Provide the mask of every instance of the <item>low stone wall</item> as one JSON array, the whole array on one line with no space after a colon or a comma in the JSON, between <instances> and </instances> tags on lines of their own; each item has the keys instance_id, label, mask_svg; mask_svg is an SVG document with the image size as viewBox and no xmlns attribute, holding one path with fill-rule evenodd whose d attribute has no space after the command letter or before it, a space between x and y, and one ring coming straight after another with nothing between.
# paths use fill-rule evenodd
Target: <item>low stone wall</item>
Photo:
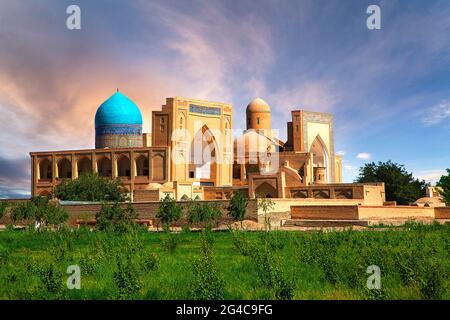
<instances>
[{"instance_id":1,"label":"low stone wall","mask_svg":"<svg viewBox=\"0 0 450 320\"><path fill-rule=\"evenodd\" d=\"M367 220L374 219L405 219L412 218L410 219L419 218L435 218L435 212L434 208L430 208L409 206L397 206L393 207L373 206L359 206L358 209L358 213L359 219Z\"/></svg>"},{"instance_id":2,"label":"low stone wall","mask_svg":"<svg viewBox=\"0 0 450 320\"><path fill-rule=\"evenodd\" d=\"M358 220L358 206L354 205L316 205L314 206L293 206L291 209L291 218L294 219L327 220Z\"/></svg>"},{"instance_id":3,"label":"low stone wall","mask_svg":"<svg viewBox=\"0 0 450 320\"><path fill-rule=\"evenodd\" d=\"M345 205L316 205L312 206L300 205L291 206L291 219L298 219L323 220L358 220L383 220L398 219L403 220L414 219L419 220L442 219L450 219L450 207L441 207L433 208L410 206L367 206Z\"/></svg>"},{"instance_id":4,"label":"low stone wall","mask_svg":"<svg viewBox=\"0 0 450 320\"><path fill-rule=\"evenodd\" d=\"M446 206L448 207L438 207L434 208L435 210L435 218L438 219L450 219L450 206Z\"/></svg>"},{"instance_id":5,"label":"low stone wall","mask_svg":"<svg viewBox=\"0 0 450 320\"><path fill-rule=\"evenodd\" d=\"M97 203L95 204L75 204L65 205L61 206L69 212L69 223L73 224L78 219L88 220L95 219L95 215L101 208L101 204ZM133 206L136 210L140 219L155 219L156 214L160 203L159 201L150 201L146 202L139 202L133 203ZM224 221L228 221L228 211L229 201L225 200L219 200L215 201L198 201L202 203L217 203L222 212ZM245 218L249 220L257 221L256 202L254 201L249 201L246 213ZM189 202L181 201L177 203L180 204L185 212L186 212ZM122 205L126 207L126 204Z\"/></svg>"}]
</instances>

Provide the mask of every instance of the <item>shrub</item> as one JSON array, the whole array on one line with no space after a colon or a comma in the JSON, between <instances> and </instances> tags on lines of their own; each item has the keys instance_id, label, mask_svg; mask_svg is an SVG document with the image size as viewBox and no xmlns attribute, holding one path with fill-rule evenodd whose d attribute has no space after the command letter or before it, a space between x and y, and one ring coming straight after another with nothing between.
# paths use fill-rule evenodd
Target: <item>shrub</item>
<instances>
[{"instance_id":1,"label":"shrub","mask_svg":"<svg viewBox=\"0 0 450 320\"><path fill-rule=\"evenodd\" d=\"M82 274L91 275L95 273L99 265L99 261L98 256L97 256L92 253L91 254L87 253L88 254L83 254L83 255L80 260L80 267Z\"/></svg>"},{"instance_id":2,"label":"shrub","mask_svg":"<svg viewBox=\"0 0 450 320\"><path fill-rule=\"evenodd\" d=\"M194 298L200 300L219 300L224 298L224 280L219 274L214 260L211 246L207 237L207 231L203 232L201 238L201 255L192 262L194 278L193 293Z\"/></svg>"},{"instance_id":3,"label":"shrub","mask_svg":"<svg viewBox=\"0 0 450 320\"><path fill-rule=\"evenodd\" d=\"M126 200L126 191L123 187L121 181L118 179L110 179L104 178L95 173L87 173L89 174L84 174L73 180L64 180L55 188L54 195L57 198L62 200L79 201L114 201L121 202Z\"/></svg>"},{"instance_id":4,"label":"shrub","mask_svg":"<svg viewBox=\"0 0 450 320\"><path fill-rule=\"evenodd\" d=\"M119 256L117 258L117 269L114 273L113 277L115 285L118 289L119 297L121 299L129 299L135 297L141 288L141 285L138 277L137 272L131 260L130 256L123 257Z\"/></svg>"},{"instance_id":5,"label":"shrub","mask_svg":"<svg viewBox=\"0 0 450 320\"><path fill-rule=\"evenodd\" d=\"M151 271L157 269L158 265L158 258L156 254L152 252L144 252L141 259L141 265L143 270L146 271Z\"/></svg>"},{"instance_id":6,"label":"shrub","mask_svg":"<svg viewBox=\"0 0 450 320\"><path fill-rule=\"evenodd\" d=\"M250 256L254 248L252 243L247 239L246 240L245 234L241 231L231 230L232 240L232 241L234 248L244 256Z\"/></svg>"},{"instance_id":7,"label":"shrub","mask_svg":"<svg viewBox=\"0 0 450 320\"><path fill-rule=\"evenodd\" d=\"M265 233L261 234L261 237L264 244L269 246L272 251L281 250L284 248L286 240L282 238L281 233L277 232L273 231L275 232Z\"/></svg>"},{"instance_id":8,"label":"shrub","mask_svg":"<svg viewBox=\"0 0 450 320\"><path fill-rule=\"evenodd\" d=\"M439 194L441 195L443 199L447 206L450 206L450 168L446 168L447 174L441 176L439 181L437 182L436 186L440 187L442 189L438 189Z\"/></svg>"},{"instance_id":9,"label":"shrub","mask_svg":"<svg viewBox=\"0 0 450 320\"><path fill-rule=\"evenodd\" d=\"M180 219L182 215L182 210L181 206L177 204L175 200L171 198L169 194L166 194L161 203L156 214L156 218L159 218L166 230L169 230L171 224L176 221Z\"/></svg>"},{"instance_id":10,"label":"shrub","mask_svg":"<svg viewBox=\"0 0 450 320\"><path fill-rule=\"evenodd\" d=\"M0 266L6 264L7 260L8 262L9 256L10 254L8 249L6 248L1 244L0 245Z\"/></svg>"},{"instance_id":11,"label":"shrub","mask_svg":"<svg viewBox=\"0 0 450 320\"><path fill-rule=\"evenodd\" d=\"M11 212L11 219L14 223L21 221L28 223L35 221L37 229L41 230L47 226L54 227L60 227L68 218L68 213L62 208L50 202L48 198L44 197L34 197L28 202L19 203L12 207Z\"/></svg>"},{"instance_id":12,"label":"shrub","mask_svg":"<svg viewBox=\"0 0 450 320\"><path fill-rule=\"evenodd\" d=\"M103 204L101 209L96 215L96 222L98 230L114 232L123 233L133 230L136 226L135 220L138 216L133 206L129 202L126 207L127 208L123 208L121 204L116 202L112 205Z\"/></svg>"},{"instance_id":13,"label":"shrub","mask_svg":"<svg viewBox=\"0 0 450 320\"><path fill-rule=\"evenodd\" d=\"M269 212L274 209L276 203L269 198L258 198L257 201L257 207L263 211L264 215L264 219L265 229L267 230L271 230L271 224Z\"/></svg>"},{"instance_id":14,"label":"shrub","mask_svg":"<svg viewBox=\"0 0 450 320\"><path fill-rule=\"evenodd\" d=\"M230 203L228 209L228 214L236 221L240 221L241 223L241 229L242 227L242 222L244 219L246 210L248 203L248 199L244 196L242 192L238 191L234 191L232 196L230 200Z\"/></svg>"},{"instance_id":15,"label":"shrub","mask_svg":"<svg viewBox=\"0 0 450 320\"><path fill-rule=\"evenodd\" d=\"M275 256L268 245L264 245L262 248L258 248L253 254L253 258L257 269L258 276L263 285L274 291L276 299L285 300L290 300L293 298L295 286L293 280L288 280L284 274L279 257Z\"/></svg>"},{"instance_id":16,"label":"shrub","mask_svg":"<svg viewBox=\"0 0 450 320\"><path fill-rule=\"evenodd\" d=\"M201 203L196 201L192 201L188 208L188 219L189 223L194 225L201 226L211 226L212 224L216 225L220 220L222 216L222 213L217 203L206 203L208 202Z\"/></svg>"},{"instance_id":17,"label":"shrub","mask_svg":"<svg viewBox=\"0 0 450 320\"><path fill-rule=\"evenodd\" d=\"M9 206L9 203L4 201L0 201L0 219L5 215L6 211Z\"/></svg>"},{"instance_id":18,"label":"shrub","mask_svg":"<svg viewBox=\"0 0 450 320\"><path fill-rule=\"evenodd\" d=\"M166 235L161 238L161 244L165 251L166 251L172 254L173 253L175 252L178 245L179 239L178 235L177 234L167 233Z\"/></svg>"},{"instance_id":19,"label":"shrub","mask_svg":"<svg viewBox=\"0 0 450 320\"><path fill-rule=\"evenodd\" d=\"M443 294L446 290L446 286L448 286L448 270L434 258L429 261L425 270L423 270L423 274L419 288L422 296L425 299L430 299L434 300L441 299Z\"/></svg>"},{"instance_id":20,"label":"shrub","mask_svg":"<svg viewBox=\"0 0 450 320\"><path fill-rule=\"evenodd\" d=\"M58 271L54 263L43 263L37 265L37 273L43 285L47 292L54 293L60 293L62 290L63 281L62 283L63 276L62 278L62 273Z\"/></svg>"}]
</instances>

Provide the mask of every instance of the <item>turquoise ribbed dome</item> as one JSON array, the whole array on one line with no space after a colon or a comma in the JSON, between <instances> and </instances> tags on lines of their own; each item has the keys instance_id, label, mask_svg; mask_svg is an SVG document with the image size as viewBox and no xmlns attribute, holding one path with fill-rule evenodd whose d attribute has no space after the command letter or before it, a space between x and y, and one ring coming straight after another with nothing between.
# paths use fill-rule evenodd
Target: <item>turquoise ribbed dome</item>
<instances>
[{"instance_id":1,"label":"turquoise ribbed dome","mask_svg":"<svg viewBox=\"0 0 450 320\"><path fill-rule=\"evenodd\" d=\"M109 98L101 104L96 113L95 118L95 126L96 128L109 125L142 125L142 115L137 105L126 96L119 92L116 92Z\"/></svg>"}]
</instances>

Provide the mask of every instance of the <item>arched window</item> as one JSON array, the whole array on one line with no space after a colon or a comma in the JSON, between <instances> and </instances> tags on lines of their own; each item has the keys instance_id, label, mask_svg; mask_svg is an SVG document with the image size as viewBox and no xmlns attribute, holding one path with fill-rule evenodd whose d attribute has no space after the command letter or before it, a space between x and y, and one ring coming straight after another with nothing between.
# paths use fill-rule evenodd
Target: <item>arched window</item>
<instances>
[{"instance_id":1,"label":"arched window","mask_svg":"<svg viewBox=\"0 0 450 320\"><path fill-rule=\"evenodd\" d=\"M318 134L311 145L310 149L310 153L314 154L313 155L313 166L316 167L324 167L325 169L325 174L320 179L326 183L329 179L329 167L328 152L324 142L323 141L322 139Z\"/></svg>"},{"instance_id":2,"label":"arched window","mask_svg":"<svg viewBox=\"0 0 450 320\"><path fill-rule=\"evenodd\" d=\"M118 176L121 177L130 177L131 173L131 168L130 161L128 157L124 155L123 155L117 160L118 170Z\"/></svg>"},{"instance_id":3,"label":"arched window","mask_svg":"<svg viewBox=\"0 0 450 320\"><path fill-rule=\"evenodd\" d=\"M112 169L111 160L106 157L102 157L102 158L98 160L97 165L98 170L98 174L103 177L111 177L112 175Z\"/></svg>"},{"instance_id":4,"label":"arched window","mask_svg":"<svg viewBox=\"0 0 450 320\"><path fill-rule=\"evenodd\" d=\"M149 174L149 166L148 159L146 156L142 155L135 160L136 162L136 176L148 176Z\"/></svg>"},{"instance_id":5,"label":"arched window","mask_svg":"<svg viewBox=\"0 0 450 320\"><path fill-rule=\"evenodd\" d=\"M58 163L58 178L61 179L68 179L72 178L72 167L71 162L66 158L62 158Z\"/></svg>"},{"instance_id":6,"label":"arched window","mask_svg":"<svg viewBox=\"0 0 450 320\"><path fill-rule=\"evenodd\" d=\"M39 179L52 179L52 165L50 160L49 159L45 159L39 162Z\"/></svg>"},{"instance_id":7,"label":"arched window","mask_svg":"<svg viewBox=\"0 0 450 320\"><path fill-rule=\"evenodd\" d=\"M92 165L91 160L87 157L83 157L82 159L78 160L77 164L78 168L78 176L92 172Z\"/></svg>"},{"instance_id":8,"label":"arched window","mask_svg":"<svg viewBox=\"0 0 450 320\"><path fill-rule=\"evenodd\" d=\"M262 198L276 198L277 196L277 191L273 186L266 182L264 182L254 190L257 197Z\"/></svg>"}]
</instances>

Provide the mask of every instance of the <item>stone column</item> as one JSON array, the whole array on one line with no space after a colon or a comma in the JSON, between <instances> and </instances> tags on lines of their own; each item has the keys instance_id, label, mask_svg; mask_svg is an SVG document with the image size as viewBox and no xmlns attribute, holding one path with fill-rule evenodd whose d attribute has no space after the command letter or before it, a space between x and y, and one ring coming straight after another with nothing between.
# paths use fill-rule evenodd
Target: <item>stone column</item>
<instances>
[{"instance_id":1,"label":"stone column","mask_svg":"<svg viewBox=\"0 0 450 320\"><path fill-rule=\"evenodd\" d=\"M131 179L133 182L136 176L136 164L135 157L133 149L130 153L130 171Z\"/></svg>"},{"instance_id":2,"label":"stone column","mask_svg":"<svg viewBox=\"0 0 450 320\"><path fill-rule=\"evenodd\" d=\"M117 158L115 153L113 152L111 152L112 171L112 178L116 178L118 177L117 164Z\"/></svg>"},{"instance_id":3,"label":"stone column","mask_svg":"<svg viewBox=\"0 0 450 320\"><path fill-rule=\"evenodd\" d=\"M94 152L93 151L91 155L92 171L94 173L98 173L97 160L96 153Z\"/></svg>"},{"instance_id":4,"label":"stone column","mask_svg":"<svg viewBox=\"0 0 450 320\"><path fill-rule=\"evenodd\" d=\"M56 179L59 175L58 171L58 167L55 154L52 154L51 158L52 166L52 183L55 183L56 181Z\"/></svg>"},{"instance_id":5,"label":"stone column","mask_svg":"<svg viewBox=\"0 0 450 320\"><path fill-rule=\"evenodd\" d=\"M72 171L72 179L74 179L78 178L78 166L75 154L72 153L71 157Z\"/></svg>"}]
</instances>

